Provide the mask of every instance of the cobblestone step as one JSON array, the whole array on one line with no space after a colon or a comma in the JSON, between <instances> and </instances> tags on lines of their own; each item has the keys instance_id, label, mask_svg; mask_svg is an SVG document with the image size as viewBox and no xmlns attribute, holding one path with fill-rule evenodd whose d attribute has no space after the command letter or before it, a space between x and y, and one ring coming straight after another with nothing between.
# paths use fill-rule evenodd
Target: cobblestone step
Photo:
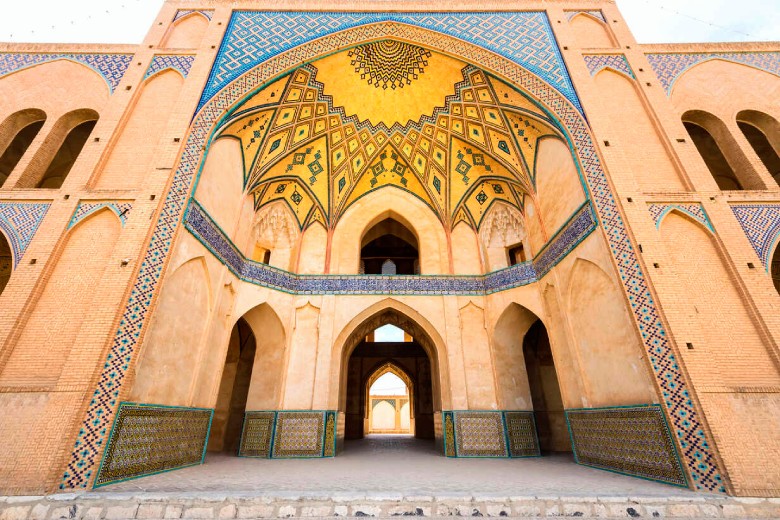
<instances>
[{"instance_id":1,"label":"cobblestone step","mask_svg":"<svg viewBox=\"0 0 780 520\"><path fill-rule=\"evenodd\" d=\"M0 497L0 520L146 520L191 519L214 520L277 518L324 518L371 517L379 519L405 517L493 517L516 518L542 517L589 518L679 518L693 519L728 518L734 519L749 518L780 519L780 498L724 498L702 497L687 498L631 497L570 497L548 496L544 497L420 496L335 496L327 497L239 495L230 496L211 493L189 494L170 494L84 493L26 497Z\"/></svg>"}]
</instances>

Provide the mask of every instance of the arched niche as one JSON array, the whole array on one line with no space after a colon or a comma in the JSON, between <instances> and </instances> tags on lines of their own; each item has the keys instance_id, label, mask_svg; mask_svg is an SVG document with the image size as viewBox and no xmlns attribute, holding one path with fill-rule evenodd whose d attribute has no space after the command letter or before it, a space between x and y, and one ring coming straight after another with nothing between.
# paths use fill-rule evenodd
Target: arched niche
<instances>
[{"instance_id":1,"label":"arched niche","mask_svg":"<svg viewBox=\"0 0 780 520\"><path fill-rule=\"evenodd\" d=\"M234 138L224 137L213 141L209 147L203 168L200 175L194 197L198 202L227 234L232 234L236 228L241 210L241 203L245 198L243 185L244 169L241 141Z\"/></svg>"},{"instance_id":2,"label":"arched niche","mask_svg":"<svg viewBox=\"0 0 780 520\"><path fill-rule=\"evenodd\" d=\"M585 12L581 12L573 16L570 21L569 26L571 32L578 47L583 48L614 48L618 46L607 25L590 14Z\"/></svg>"},{"instance_id":3,"label":"arched niche","mask_svg":"<svg viewBox=\"0 0 780 520\"><path fill-rule=\"evenodd\" d=\"M369 193L357 200L340 218L332 237L330 272L334 274L354 274L359 272L361 241L357 239L376 224L390 217L403 225L417 240L421 274L441 274L449 271L447 240L443 226L430 207L409 193L392 187L387 187ZM418 239L425 236L425 240Z\"/></svg>"},{"instance_id":4,"label":"arched niche","mask_svg":"<svg viewBox=\"0 0 780 520\"><path fill-rule=\"evenodd\" d=\"M328 234L326 229L318 223L314 223L307 228L303 233L299 255L298 266L297 272L301 274L323 274L325 270L326 256L328 244Z\"/></svg>"},{"instance_id":5,"label":"arched niche","mask_svg":"<svg viewBox=\"0 0 780 520\"><path fill-rule=\"evenodd\" d=\"M208 18L198 12L193 12L175 21L170 27L166 35L160 45L161 48L176 49L194 49L199 47L202 41L209 24Z\"/></svg>"},{"instance_id":6,"label":"arched niche","mask_svg":"<svg viewBox=\"0 0 780 520\"><path fill-rule=\"evenodd\" d=\"M702 337L702 342L693 344L693 350L686 356L691 358L687 364L696 384L739 387L744 386L771 386L780 384L780 371L754 321L754 315L732 275L710 230L678 211L672 211L663 220L660 227L661 237L679 288L686 297L686 305L678 310L692 316L694 326Z\"/></svg>"},{"instance_id":7,"label":"arched niche","mask_svg":"<svg viewBox=\"0 0 780 520\"><path fill-rule=\"evenodd\" d=\"M107 160L101 170L95 186L98 189L132 189L141 185L146 177L156 166L152 162L157 146L167 129L170 116L175 108L184 79L179 72L169 69L151 77L144 82L137 97L128 109L127 119L123 123L118 137L114 142Z\"/></svg>"},{"instance_id":8,"label":"arched niche","mask_svg":"<svg viewBox=\"0 0 780 520\"><path fill-rule=\"evenodd\" d=\"M657 399L644 358L644 351L639 337L636 332L623 295L620 288L606 272L589 260L578 258L572 267L568 297L568 317L577 348L591 404L595 407L624 405L655 402ZM620 386L613 383L618 380L625 381Z\"/></svg>"},{"instance_id":9,"label":"arched niche","mask_svg":"<svg viewBox=\"0 0 780 520\"><path fill-rule=\"evenodd\" d=\"M420 274L418 238L411 229L390 215L374 223L373 221L363 234L361 238L360 274L396 274L407 275Z\"/></svg>"},{"instance_id":10,"label":"arched niche","mask_svg":"<svg viewBox=\"0 0 780 520\"><path fill-rule=\"evenodd\" d=\"M765 186L724 122L711 113L700 110L690 110L683 114L682 121L692 140L713 177L721 190L764 189Z\"/></svg>"},{"instance_id":11,"label":"arched niche","mask_svg":"<svg viewBox=\"0 0 780 520\"><path fill-rule=\"evenodd\" d=\"M595 81L599 92L609 92L609 102L603 104L605 124L608 120L614 140L627 151L624 156L631 169L637 185L644 191L681 191L685 189L680 177L678 168L674 161L657 124L651 116L650 108L644 99L633 79L609 69L605 69L596 74ZM629 152L641 142L641 152L631 153Z\"/></svg>"},{"instance_id":12,"label":"arched niche","mask_svg":"<svg viewBox=\"0 0 780 520\"><path fill-rule=\"evenodd\" d=\"M134 402L186 406L192 405L192 389L197 372L200 348L209 319L209 314L212 297L208 269L204 256L188 260L167 276L142 346L134 383L129 399Z\"/></svg>"},{"instance_id":13,"label":"arched niche","mask_svg":"<svg viewBox=\"0 0 780 520\"><path fill-rule=\"evenodd\" d=\"M0 186L1 188L31 145L43 126L47 117L45 112L39 109L25 109L8 116L0 125L0 149L2 153L0 157Z\"/></svg>"},{"instance_id":14,"label":"arched niche","mask_svg":"<svg viewBox=\"0 0 780 520\"><path fill-rule=\"evenodd\" d=\"M777 184L780 185L780 122L773 117L763 112L752 110L743 110L737 114L736 120L738 126L755 152Z\"/></svg>"},{"instance_id":15,"label":"arched niche","mask_svg":"<svg viewBox=\"0 0 780 520\"><path fill-rule=\"evenodd\" d=\"M561 139L552 137L541 138L537 147L535 174L537 197L546 229L553 233L564 225L572 215L585 202L585 196L577 168L568 145Z\"/></svg>"},{"instance_id":16,"label":"arched niche","mask_svg":"<svg viewBox=\"0 0 780 520\"><path fill-rule=\"evenodd\" d=\"M462 221L455 226L451 233L452 249L453 253L452 258L454 271L453 274L460 275L470 275L481 274L484 272L480 255L479 241L477 235L469 225Z\"/></svg>"},{"instance_id":17,"label":"arched niche","mask_svg":"<svg viewBox=\"0 0 780 520\"><path fill-rule=\"evenodd\" d=\"M510 303L500 316L493 331L492 344L500 409L527 411L533 410L541 449L545 452L571 451L565 417L561 386L558 374L560 370L553 358L551 343L546 326L538 316L527 308L516 303Z\"/></svg>"},{"instance_id":18,"label":"arched niche","mask_svg":"<svg viewBox=\"0 0 780 520\"><path fill-rule=\"evenodd\" d=\"M480 233L481 243L484 248L486 261L488 265L488 271L495 271L513 265L510 258L510 250L517 247L525 241L527 236L525 227L523 214L515 207L502 202L496 202L492 206L480 225ZM461 252L453 247L453 256L457 257Z\"/></svg>"},{"instance_id":19,"label":"arched niche","mask_svg":"<svg viewBox=\"0 0 780 520\"><path fill-rule=\"evenodd\" d=\"M68 231L54 258L51 270L42 274L43 281L37 290L38 294L22 325L20 334L0 375L0 383L4 386L40 386L55 385L62 375L79 381L80 367L94 367L102 351L103 342L88 341L89 333L81 328L103 310L93 308L111 301L110 286L102 282L113 268L119 268L119 260L112 266L110 262L121 231L121 224L116 214L106 208L86 218ZM71 367L75 373L67 373L65 366Z\"/></svg>"},{"instance_id":20,"label":"arched niche","mask_svg":"<svg viewBox=\"0 0 780 520\"><path fill-rule=\"evenodd\" d=\"M80 109L68 113L59 118L50 131L16 184L16 188L43 188L56 189L60 188L73 167L97 122L100 114L91 109Z\"/></svg>"},{"instance_id":21,"label":"arched niche","mask_svg":"<svg viewBox=\"0 0 780 520\"><path fill-rule=\"evenodd\" d=\"M286 270L292 270L292 261L296 258L300 232L295 218L284 201L276 201L264 206L254 214L251 220L251 228L245 230L250 235L246 241L245 256L253 260ZM236 240L240 245L244 240L242 231L238 229Z\"/></svg>"}]
</instances>

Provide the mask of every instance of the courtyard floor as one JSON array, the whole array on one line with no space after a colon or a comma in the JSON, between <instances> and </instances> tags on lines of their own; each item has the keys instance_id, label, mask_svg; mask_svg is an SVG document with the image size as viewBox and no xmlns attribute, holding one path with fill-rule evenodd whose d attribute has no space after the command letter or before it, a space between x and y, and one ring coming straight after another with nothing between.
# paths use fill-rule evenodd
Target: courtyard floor
<instances>
[{"instance_id":1,"label":"courtyard floor","mask_svg":"<svg viewBox=\"0 0 780 520\"><path fill-rule=\"evenodd\" d=\"M614 496L633 497L670 497L689 498L704 495L681 488L590 468L575 464L571 455L559 455L522 459L449 459L434 450L433 442L417 440L409 436L389 435L371 435L363 439L346 442L344 450L334 459L255 459L208 453L205 464L102 487L92 493L178 493L261 494L283 497L319 498L339 496L346 498L372 497L385 498L414 496L459 497L563 496L574 497Z\"/></svg>"}]
</instances>

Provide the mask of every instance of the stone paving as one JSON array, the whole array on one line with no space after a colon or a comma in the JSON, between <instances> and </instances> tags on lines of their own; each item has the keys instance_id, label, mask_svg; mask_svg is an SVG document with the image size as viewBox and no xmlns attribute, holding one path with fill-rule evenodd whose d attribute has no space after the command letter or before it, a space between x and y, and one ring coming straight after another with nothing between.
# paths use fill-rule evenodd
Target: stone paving
<instances>
[{"instance_id":1,"label":"stone paving","mask_svg":"<svg viewBox=\"0 0 780 520\"><path fill-rule=\"evenodd\" d=\"M532 459L446 459L433 450L433 444L401 436L375 436L347 443L344 452L334 459L300 460L275 460L243 459L222 455L207 455L207 464L107 486L89 492L50 495L45 497L0 497L0 520L142 520L195 519L216 520L305 517L314 518L428 516L484 516L514 518L543 517L602 518L780 518L780 499L736 498L705 494L576 465L570 456L555 456Z\"/></svg>"}]
</instances>

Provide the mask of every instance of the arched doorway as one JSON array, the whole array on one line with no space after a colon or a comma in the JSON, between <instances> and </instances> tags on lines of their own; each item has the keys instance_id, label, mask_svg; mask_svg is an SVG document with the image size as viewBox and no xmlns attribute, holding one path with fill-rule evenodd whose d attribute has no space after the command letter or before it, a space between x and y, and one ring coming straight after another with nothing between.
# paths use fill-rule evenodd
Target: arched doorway
<instances>
[{"instance_id":1,"label":"arched doorway","mask_svg":"<svg viewBox=\"0 0 780 520\"><path fill-rule=\"evenodd\" d=\"M247 401L256 351L256 338L246 320L240 318L233 328L231 334L216 403L209 442L208 450L213 452L238 453L242 427Z\"/></svg>"},{"instance_id":2,"label":"arched doorway","mask_svg":"<svg viewBox=\"0 0 780 520\"><path fill-rule=\"evenodd\" d=\"M419 249L417 238L414 233L396 219L388 217L376 224L366 231L361 239L361 257L360 266L361 274L406 275L420 274Z\"/></svg>"},{"instance_id":3,"label":"arched doorway","mask_svg":"<svg viewBox=\"0 0 780 520\"><path fill-rule=\"evenodd\" d=\"M409 376L393 363L386 363L378 368L369 378L367 382L367 406L368 416L364 430L369 434L394 434L409 435L414 433L411 405L413 384Z\"/></svg>"},{"instance_id":4,"label":"arched doorway","mask_svg":"<svg viewBox=\"0 0 780 520\"><path fill-rule=\"evenodd\" d=\"M550 341L546 328L541 320L537 320L530 327L523 338L523 355L527 372L535 421L540 449L542 453L565 452L572 452L571 444L567 429L565 414L558 377L550 345Z\"/></svg>"},{"instance_id":5,"label":"arched doorway","mask_svg":"<svg viewBox=\"0 0 780 520\"><path fill-rule=\"evenodd\" d=\"M443 345L434 328L413 309L394 300L386 300L371 307L356 317L337 340L336 347L342 345L340 358L339 409L344 421L343 439L348 441L365 438L370 433L370 388L384 373L392 373L399 377L408 388L409 423L409 435L420 442L434 441L438 447L441 441L441 415L443 396L442 389L448 386L440 380L440 374L446 374L446 369L440 369L440 363L446 363L446 355L441 352ZM388 324L395 335L388 338L382 332L388 330Z\"/></svg>"}]
</instances>

